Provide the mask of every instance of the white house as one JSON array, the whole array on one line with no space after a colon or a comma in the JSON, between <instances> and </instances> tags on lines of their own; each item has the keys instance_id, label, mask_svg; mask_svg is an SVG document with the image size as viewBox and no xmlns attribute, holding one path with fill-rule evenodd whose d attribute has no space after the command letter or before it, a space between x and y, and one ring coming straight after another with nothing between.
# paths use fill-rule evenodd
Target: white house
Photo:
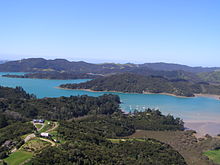
<instances>
[{"instance_id":1,"label":"white house","mask_svg":"<svg viewBox=\"0 0 220 165\"><path fill-rule=\"evenodd\" d=\"M45 137L49 137L50 135L51 134L42 132L40 135L40 136Z\"/></svg>"}]
</instances>

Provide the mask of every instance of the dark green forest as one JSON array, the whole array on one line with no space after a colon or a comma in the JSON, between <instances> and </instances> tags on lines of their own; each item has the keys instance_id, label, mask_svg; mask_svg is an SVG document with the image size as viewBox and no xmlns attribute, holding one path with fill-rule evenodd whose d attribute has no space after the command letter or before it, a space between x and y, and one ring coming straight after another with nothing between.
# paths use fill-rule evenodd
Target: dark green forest
<instances>
[{"instance_id":1,"label":"dark green forest","mask_svg":"<svg viewBox=\"0 0 220 165\"><path fill-rule=\"evenodd\" d=\"M54 98L32 99L6 99L0 100L0 112L10 115L12 112L23 118L28 119L38 118L42 118L50 120L67 120L76 117L92 114L111 114L115 112L115 111L119 111L119 106L120 100L118 96L114 95L105 95L98 97L92 97L84 95L85 96L78 96L64 97Z\"/></svg>"}]
</instances>

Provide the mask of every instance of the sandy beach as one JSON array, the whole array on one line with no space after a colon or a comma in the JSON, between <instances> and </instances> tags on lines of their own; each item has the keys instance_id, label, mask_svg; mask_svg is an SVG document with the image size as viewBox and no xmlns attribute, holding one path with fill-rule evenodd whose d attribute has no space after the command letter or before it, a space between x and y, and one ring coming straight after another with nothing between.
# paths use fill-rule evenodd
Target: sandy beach
<instances>
[{"instance_id":1,"label":"sandy beach","mask_svg":"<svg viewBox=\"0 0 220 165\"><path fill-rule=\"evenodd\" d=\"M220 100L220 95L208 94L195 94L195 97L206 97L215 99Z\"/></svg>"},{"instance_id":2,"label":"sandy beach","mask_svg":"<svg viewBox=\"0 0 220 165\"><path fill-rule=\"evenodd\" d=\"M168 93L155 93L145 92L141 93L144 94L153 94L151 95L157 94L170 96L182 98L190 98L192 97L180 96L174 94Z\"/></svg>"},{"instance_id":3,"label":"sandy beach","mask_svg":"<svg viewBox=\"0 0 220 165\"><path fill-rule=\"evenodd\" d=\"M196 122L192 121L188 121L187 123L187 121L185 122L185 126L187 129L191 129L196 131L197 132L196 135L197 138L202 137L203 137L207 134L208 134L212 136L218 136L216 135L220 134L220 121L218 122L210 122L194 121Z\"/></svg>"}]
</instances>

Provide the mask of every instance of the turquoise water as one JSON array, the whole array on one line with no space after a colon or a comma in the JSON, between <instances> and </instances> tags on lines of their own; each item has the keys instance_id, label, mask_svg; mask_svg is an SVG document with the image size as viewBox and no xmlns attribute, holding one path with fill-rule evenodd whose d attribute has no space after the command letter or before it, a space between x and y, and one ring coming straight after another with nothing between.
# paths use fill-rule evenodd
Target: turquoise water
<instances>
[{"instance_id":1,"label":"turquoise water","mask_svg":"<svg viewBox=\"0 0 220 165\"><path fill-rule=\"evenodd\" d=\"M182 98L164 95L156 94L133 94L113 93L119 95L122 101L121 108L127 112L132 111L135 109L142 110L146 108L154 108L159 109L165 114L169 113L175 116L181 117L185 120L210 121L220 122L220 101L214 99L201 97L193 98ZM92 92L77 90L66 90L55 88L61 84L70 83L78 83L88 81L88 79L70 80L56 80L34 79L29 79L11 78L1 77L1 76L8 73L0 73L0 86L5 86L12 87L21 86L29 93L35 94L38 98L49 97L54 97L76 95L80 95L99 96L103 94L110 93L112 92ZM17 74L24 74L22 73L14 73ZM13 72L9 74L14 74Z\"/></svg>"}]
</instances>

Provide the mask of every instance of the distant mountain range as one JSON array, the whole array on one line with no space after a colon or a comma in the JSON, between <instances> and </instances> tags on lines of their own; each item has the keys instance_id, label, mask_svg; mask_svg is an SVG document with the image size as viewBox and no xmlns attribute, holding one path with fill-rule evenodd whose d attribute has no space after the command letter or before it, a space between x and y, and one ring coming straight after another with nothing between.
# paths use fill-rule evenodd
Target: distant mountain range
<instances>
[{"instance_id":1,"label":"distant mountain range","mask_svg":"<svg viewBox=\"0 0 220 165\"><path fill-rule=\"evenodd\" d=\"M202 81L214 83L220 83L220 67L192 67L185 65L165 63L154 63L134 64L130 63L124 64L106 63L100 64L95 64L89 63L82 61L77 62L73 62L63 59L48 60L41 58L30 58L28 59L24 59L16 61L11 61L0 64L0 71L3 72L53 72L68 73L66 72L82 73L101 74L106 75L120 73L124 73L128 72L146 76L160 76L171 80L176 79L181 79L190 80L196 82L200 82ZM40 78L43 76L38 74ZM59 77L65 77L61 76L59 73Z\"/></svg>"},{"instance_id":2,"label":"distant mountain range","mask_svg":"<svg viewBox=\"0 0 220 165\"><path fill-rule=\"evenodd\" d=\"M75 71L84 72L108 72L112 73L112 72L120 70L123 71L127 71L132 70L138 68L147 68L152 70L167 71L175 71L180 70L188 72L192 72L196 73L203 72L212 72L218 70L220 70L220 67L192 67L185 65L166 63L155 63L133 64L134 63L120 64L110 63L96 64L88 63L83 61L75 62L73 62L63 59L48 60L41 58L28 58L30 59L25 59L14 61L10 61L8 62L4 61L0 61L0 63L5 63L2 65L0 65L0 71L16 71L20 72L39 71L46 71L44 70L53 71L72 71L77 72Z\"/></svg>"},{"instance_id":3,"label":"distant mountain range","mask_svg":"<svg viewBox=\"0 0 220 165\"><path fill-rule=\"evenodd\" d=\"M0 60L0 64L6 63L8 61L6 60Z\"/></svg>"},{"instance_id":4,"label":"distant mountain range","mask_svg":"<svg viewBox=\"0 0 220 165\"><path fill-rule=\"evenodd\" d=\"M162 63L147 63L139 65L139 66L143 67L147 67L155 70L172 71L176 70L180 70L188 72L192 72L196 73L203 72L212 72L218 70L220 70L220 67L191 67L186 65L176 64L168 63L164 63L160 62Z\"/></svg>"}]
</instances>

